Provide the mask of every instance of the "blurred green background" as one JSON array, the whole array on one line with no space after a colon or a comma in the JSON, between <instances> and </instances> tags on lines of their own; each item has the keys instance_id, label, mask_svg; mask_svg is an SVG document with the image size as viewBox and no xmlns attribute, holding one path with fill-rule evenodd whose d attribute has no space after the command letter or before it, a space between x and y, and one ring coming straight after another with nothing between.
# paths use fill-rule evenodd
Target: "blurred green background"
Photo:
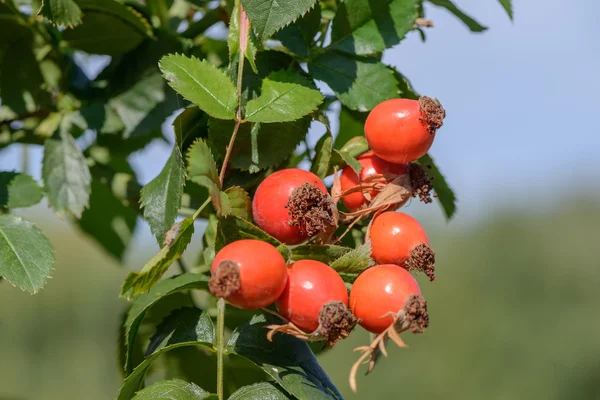
<instances>
[{"instance_id":1,"label":"blurred green background","mask_svg":"<svg viewBox=\"0 0 600 400\"><path fill-rule=\"evenodd\" d=\"M357 356L351 349L368 341L368 334L361 329L320 357L322 364L347 399L384 399L407 398L430 399L600 399L600 328L598 287L600 283L599 250L600 202L588 200L569 200L553 206L540 206L533 210L522 208L506 208L476 222L454 223L432 227L431 240L438 256L438 279L432 283L418 277L430 306L431 325L424 335L404 335L409 349L390 348L390 358L382 360L370 376L359 375L359 395L350 394L347 382L349 368ZM126 268L119 267L75 229L40 207L28 214L49 236L56 249L57 263L53 279L37 296L30 296L2 281L0 288L0 399L113 399L122 383L118 362L118 328L126 303L118 298L119 285L126 274ZM130 255L128 264L137 269L155 250L150 240ZM195 374L212 376L215 371L198 369ZM586 199L598 199L591 193Z\"/></svg>"}]
</instances>

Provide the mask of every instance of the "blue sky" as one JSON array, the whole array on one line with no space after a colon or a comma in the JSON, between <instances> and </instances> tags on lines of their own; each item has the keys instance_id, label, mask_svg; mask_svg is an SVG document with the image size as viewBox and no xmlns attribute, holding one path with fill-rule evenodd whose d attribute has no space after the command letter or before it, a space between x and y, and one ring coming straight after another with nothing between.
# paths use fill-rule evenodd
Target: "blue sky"
<instances>
[{"instance_id":1,"label":"blue sky","mask_svg":"<svg viewBox=\"0 0 600 400\"><path fill-rule=\"evenodd\" d=\"M600 137L595 119L599 104L596 95L600 90L600 48L597 18L600 13L600 3L594 0L514 0L515 18L513 24L495 0L455 0L456 4L490 29L475 35L444 9L427 6L427 16L435 22L435 28L429 29L427 42L423 44L415 33L384 55L384 62L395 65L409 78L420 93L439 98L447 111L445 125L439 132L431 152L459 196L459 217L470 219L488 214L489 210L518 200L545 204L566 197L565 187L575 186L579 183L597 181L600 176ZM134 158L133 163L139 167L140 179L143 184L156 176L169 154L169 145L157 144ZM0 170L19 168L20 148L14 147L0 154ZM40 149L34 149L32 156L32 174L39 178ZM149 169L145 160L154 159Z\"/></svg>"}]
</instances>

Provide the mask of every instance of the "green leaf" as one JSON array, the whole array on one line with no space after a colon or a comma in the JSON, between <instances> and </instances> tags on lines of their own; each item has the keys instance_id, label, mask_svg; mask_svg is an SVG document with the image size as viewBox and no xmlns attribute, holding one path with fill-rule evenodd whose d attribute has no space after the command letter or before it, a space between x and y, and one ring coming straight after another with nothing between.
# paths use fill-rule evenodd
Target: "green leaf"
<instances>
[{"instance_id":1,"label":"green leaf","mask_svg":"<svg viewBox=\"0 0 600 400\"><path fill-rule=\"evenodd\" d=\"M37 12L55 25L60 26L65 26L71 28L81 23L82 14L81 10L74 0L43 0L41 9Z\"/></svg>"},{"instance_id":2,"label":"green leaf","mask_svg":"<svg viewBox=\"0 0 600 400\"><path fill-rule=\"evenodd\" d=\"M58 137L47 139L44 144L44 154L42 164L42 174L50 206L59 215L64 215L65 211L69 211L79 219L84 209L88 207L91 187L91 178L89 169L85 158L73 137L69 132L69 123L66 116L61 123Z\"/></svg>"},{"instance_id":3,"label":"green leaf","mask_svg":"<svg viewBox=\"0 0 600 400\"><path fill-rule=\"evenodd\" d=\"M316 0L240 0L251 22L257 33L259 40L264 40L299 17L303 15L315 5Z\"/></svg>"},{"instance_id":4,"label":"green leaf","mask_svg":"<svg viewBox=\"0 0 600 400\"><path fill-rule=\"evenodd\" d=\"M22 173L8 172L0 172L0 207L6 207L10 209L17 208L23 208L32 206L39 203L43 197L43 192L42 188L31 176Z\"/></svg>"},{"instance_id":5,"label":"green leaf","mask_svg":"<svg viewBox=\"0 0 600 400\"><path fill-rule=\"evenodd\" d=\"M164 353L175 348L187 346L202 346L211 351L215 339L214 327L211 318L205 313L198 309L192 308L185 308L176 311L163 321L152 338L147 351L146 359L139 365L134 370L125 380L118 394L117 400L130 400L143 385L144 377L154 360Z\"/></svg>"},{"instance_id":6,"label":"green leaf","mask_svg":"<svg viewBox=\"0 0 600 400\"><path fill-rule=\"evenodd\" d=\"M293 53L301 57L309 57L311 48L314 46L314 39L319 30L321 23L321 6L316 6L292 24L285 27L277 34L276 38L280 40L284 46L288 48Z\"/></svg>"},{"instance_id":7,"label":"green leaf","mask_svg":"<svg viewBox=\"0 0 600 400\"><path fill-rule=\"evenodd\" d=\"M307 116L297 121L284 123L275 123L261 124L258 130L256 147L258 155L258 162L253 162L251 124L247 123L241 125L238 132L231 155L229 167L245 170L249 170L254 167L262 169L277 165L286 160L304 138L310 126L311 118ZM234 125L233 121L226 121L209 119L209 140L217 158L224 158L225 150L230 140Z\"/></svg>"},{"instance_id":8,"label":"green leaf","mask_svg":"<svg viewBox=\"0 0 600 400\"><path fill-rule=\"evenodd\" d=\"M230 396L228 400L287 400L292 398L287 395L280 389L270 382L261 382L249 386L245 386L239 389Z\"/></svg>"},{"instance_id":9,"label":"green leaf","mask_svg":"<svg viewBox=\"0 0 600 400\"><path fill-rule=\"evenodd\" d=\"M46 236L32 223L16 216L0 214L0 276L19 288L32 294L37 293L46 283L50 276L55 261L53 248Z\"/></svg>"},{"instance_id":10,"label":"green leaf","mask_svg":"<svg viewBox=\"0 0 600 400\"><path fill-rule=\"evenodd\" d=\"M452 1L448 0L428 0L433 4L437 6L445 8L453 14L458 18L473 32L482 32L488 29L484 26L483 26L471 17L458 8Z\"/></svg>"},{"instance_id":11,"label":"green leaf","mask_svg":"<svg viewBox=\"0 0 600 400\"><path fill-rule=\"evenodd\" d=\"M454 215L456 211L456 196L453 191L449 186L445 178L439 170L432 157L428 154L426 154L417 161L420 165L424 167L428 175L432 177L431 183L434 189L438 199L442 207L447 220L450 220Z\"/></svg>"},{"instance_id":12,"label":"green leaf","mask_svg":"<svg viewBox=\"0 0 600 400\"><path fill-rule=\"evenodd\" d=\"M392 68L400 89L401 97L410 99L417 100L421 97L414 89L410 81L402 74L394 68Z\"/></svg>"},{"instance_id":13,"label":"green leaf","mask_svg":"<svg viewBox=\"0 0 600 400\"><path fill-rule=\"evenodd\" d=\"M280 334L275 335L272 342L267 339L265 332L265 326L274 323L281 323L281 321L270 315L256 315L247 323L237 328L233 333L227 345L228 351L248 359L264 370L268 374L287 392L300 400L342 399L342 396L318 363L314 355L306 343L290 335Z\"/></svg>"},{"instance_id":14,"label":"green leaf","mask_svg":"<svg viewBox=\"0 0 600 400\"><path fill-rule=\"evenodd\" d=\"M256 226L249 222L234 215L219 219L217 227L217 234L215 240L215 251L217 252L226 245L235 241L245 239L251 239L263 241L271 244L276 247L286 260L290 260L291 254L289 248Z\"/></svg>"},{"instance_id":15,"label":"green leaf","mask_svg":"<svg viewBox=\"0 0 600 400\"><path fill-rule=\"evenodd\" d=\"M230 214L248 221L252 221L252 201L248 193L242 188L238 186L234 186L224 190L228 198L231 209Z\"/></svg>"},{"instance_id":16,"label":"green leaf","mask_svg":"<svg viewBox=\"0 0 600 400\"><path fill-rule=\"evenodd\" d=\"M322 102L324 98L319 91L311 88L308 80L289 70L282 70L273 73L263 80L261 94L258 98L249 101L246 106L246 112L245 119L251 122L266 122L266 123L294 121L314 111Z\"/></svg>"},{"instance_id":17,"label":"green leaf","mask_svg":"<svg viewBox=\"0 0 600 400\"><path fill-rule=\"evenodd\" d=\"M347 53L363 55L378 53L399 43L413 27L417 14L419 1L415 0L382 0L378 1L364 0L347 0L341 4L332 23L331 44L327 47Z\"/></svg>"},{"instance_id":18,"label":"green leaf","mask_svg":"<svg viewBox=\"0 0 600 400\"><path fill-rule=\"evenodd\" d=\"M345 106L353 110L368 111L383 101L398 97L398 90L397 83L391 71L377 59L364 57L358 58L351 58L345 55L336 53L327 53L308 63L309 70L314 78L328 84Z\"/></svg>"},{"instance_id":19,"label":"green leaf","mask_svg":"<svg viewBox=\"0 0 600 400\"><path fill-rule=\"evenodd\" d=\"M137 223L137 218L138 214L136 209L130 206L125 205L115 196L110 187L99 178L94 177L91 184L92 192L90 198L90 203L89 208L84 211L79 221L79 225L83 231L90 235L110 254L117 259L121 260L127 247L132 239Z\"/></svg>"},{"instance_id":20,"label":"green leaf","mask_svg":"<svg viewBox=\"0 0 600 400\"><path fill-rule=\"evenodd\" d=\"M176 117L173 123L175 138L177 144L183 152L186 152L193 143L196 138L206 138L208 133L208 115L198 108L194 106L185 109Z\"/></svg>"},{"instance_id":21,"label":"green leaf","mask_svg":"<svg viewBox=\"0 0 600 400\"><path fill-rule=\"evenodd\" d=\"M219 214L226 215L230 212L228 199L226 195L221 192L221 187L214 159L211 150L203 140L199 139L193 143L188 152L187 157L188 164L187 168L188 174L188 179L207 189L208 189L213 205Z\"/></svg>"},{"instance_id":22,"label":"green leaf","mask_svg":"<svg viewBox=\"0 0 600 400\"><path fill-rule=\"evenodd\" d=\"M147 292L135 297L124 324L125 330L125 343L127 348L125 364L125 370L128 374L133 370L132 359L132 354L138 331L144 317L150 308L166 297L184 290L195 289L207 290L208 284L208 279L206 276L192 273L186 273L181 275L160 281Z\"/></svg>"},{"instance_id":23,"label":"green leaf","mask_svg":"<svg viewBox=\"0 0 600 400\"><path fill-rule=\"evenodd\" d=\"M334 149L341 149L347 142L355 137L362 137L364 134L364 125L368 114L363 112L359 112L351 110L342 105L339 118L339 129L334 144Z\"/></svg>"},{"instance_id":24,"label":"green leaf","mask_svg":"<svg viewBox=\"0 0 600 400\"><path fill-rule=\"evenodd\" d=\"M245 48L244 55L249 62L254 72L258 72L255 61L258 44L254 32L251 28L245 13L243 13L243 19L241 19L241 8L239 4L239 0L236 0L234 6L231 16L229 27L228 39L229 57L230 65L235 55L239 54L241 47Z\"/></svg>"},{"instance_id":25,"label":"green leaf","mask_svg":"<svg viewBox=\"0 0 600 400\"><path fill-rule=\"evenodd\" d=\"M371 257L371 252L370 243L366 243L348 252L329 265L335 270L347 281L353 281L360 273L374 264L374 262Z\"/></svg>"},{"instance_id":26,"label":"green leaf","mask_svg":"<svg viewBox=\"0 0 600 400\"><path fill-rule=\"evenodd\" d=\"M178 379L171 380L166 380L157 382L150 386L138 392L132 400L158 400L162 399L169 400L216 400L218 397L207 392L195 384L186 382Z\"/></svg>"},{"instance_id":27,"label":"green leaf","mask_svg":"<svg viewBox=\"0 0 600 400\"><path fill-rule=\"evenodd\" d=\"M190 242L194 229L194 217L188 217L182 221L173 225L166 235L165 246L153 257L148 261L139 273L131 272L127 277L122 287L121 295L129 299L138 294L146 292L156 284L164 274L173 262L180 258Z\"/></svg>"},{"instance_id":28,"label":"green leaf","mask_svg":"<svg viewBox=\"0 0 600 400\"><path fill-rule=\"evenodd\" d=\"M238 100L235 86L225 73L214 66L206 60L201 61L194 57L189 58L183 55L176 54L164 56L158 64L169 85L186 99L197 105L210 116L221 119L234 119Z\"/></svg>"},{"instance_id":29,"label":"green leaf","mask_svg":"<svg viewBox=\"0 0 600 400\"><path fill-rule=\"evenodd\" d=\"M329 265L336 260L353 250L352 248L336 245L299 245L291 248L291 258L295 261L307 259L319 261Z\"/></svg>"},{"instance_id":30,"label":"green leaf","mask_svg":"<svg viewBox=\"0 0 600 400\"><path fill-rule=\"evenodd\" d=\"M362 169L362 165L355 158L369 150L368 144L364 136L360 136L357 136L349 140L339 149L334 149L330 165L332 169L335 165L340 168L348 164L358 175Z\"/></svg>"},{"instance_id":31,"label":"green leaf","mask_svg":"<svg viewBox=\"0 0 600 400\"><path fill-rule=\"evenodd\" d=\"M169 158L159 175L142 188L140 199L144 217L148 222L153 233L162 247L167 232L175 221L181 203L181 199L185 182L185 171L181 154L179 147L175 145Z\"/></svg>"},{"instance_id":32,"label":"green leaf","mask_svg":"<svg viewBox=\"0 0 600 400\"><path fill-rule=\"evenodd\" d=\"M160 124L176 110L180 107L176 97L177 95L169 89L164 80L156 70L140 78L136 78L135 84L122 93L109 100L108 104L116 113L124 125L123 137L127 138L133 136L141 136L150 132L156 129L160 129Z\"/></svg>"},{"instance_id":33,"label":"green leaf","mask_svg":"<svg viewBox=\"0 0 600 400\"><path fill-rule=\"evenodd\" d=\"M512 0L499 0L500 3L508 15L511 20L512 21L514 17L513 13Z\"/></svg>"},{"instance_id":34,"label":"green leaf","mask_svg":"<svg viewBox=\"0 0 600 400\"><path fill-rule=\"evenodd\" d=\"M328 175L330 163L332 157L333 145L333 137L328 130L319 140L316 145L315 148L316 155L314 159L311 167L311 171L321 179L323 179Z\"/></svg>"},{"instance_id":35,"label":"green leaf","mask_svg":"<svg viewBox=\"0 0 600 400\"><path fill-rule=\"evenodd\" d=\"M136 11L132 8L114 0L76 0L83 13L83 23L71 30L63 31L63 39L72 47L93 54L104 54L113 56L128 52L136 47L147 37L152 37L152 31L148 22Z\"/></svg>"}]
</instances>

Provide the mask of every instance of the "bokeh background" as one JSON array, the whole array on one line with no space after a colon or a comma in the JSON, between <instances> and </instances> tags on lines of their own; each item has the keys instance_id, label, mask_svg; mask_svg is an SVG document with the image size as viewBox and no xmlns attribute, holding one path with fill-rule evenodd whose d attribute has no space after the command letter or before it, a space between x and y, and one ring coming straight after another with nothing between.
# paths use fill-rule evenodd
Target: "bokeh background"
<instances>
[{"instance_id":1,"label":"bokeh background","mask_svg":"<svg viewBox=\"0 0 600 400\"><path fill-rule=\"evenodd\" d=\"M512 24L495 0L454 0L490 30L474 35L444 10L428 6L428 16L437 24L423 44L415 33L385 55L384 62L398 66L421 93L438 97L449 112L446 122L437 137L432 153L459 197L459 211L451 223L445 223L437 205L410 204L407 211L423 220L438 256L438 278L433 284L419 278L429 303L432 322L425 335L406 337L409 349L390 349L390 358L382 360L371 376L359 378L359 395L350 394L347 383L348 369L357 356L351 349L368 341L368 334L358 329L352 337L319 357L324 367L347 399L600 399L600 155L600 137L596 121L600 86L600 29L596 23L600 5L596 0L514 0L515 18ZM56 247L57 265L51 281L37 296L29 296L4 281L0 283L0 399L114 399L122 380L118 363L118 332L126 302L118 298L119 286L129 269L138 269L158 249L146 225L140 225L124 266L120 266L86 237L41 205L27 212L27 217L37 222ZM157 143L133 158L141 184L155 177L169 154L170 145ZM0 153L0 170L23 169L23 149L15 144ZM39 180L40 149L28 148L30 173ZM87 58L88 73L98 73L107 59ZM189 251L192 260L201 247L198 233ZM198 367L197 374L213 374Z\"/></svg>"}]
</instances>

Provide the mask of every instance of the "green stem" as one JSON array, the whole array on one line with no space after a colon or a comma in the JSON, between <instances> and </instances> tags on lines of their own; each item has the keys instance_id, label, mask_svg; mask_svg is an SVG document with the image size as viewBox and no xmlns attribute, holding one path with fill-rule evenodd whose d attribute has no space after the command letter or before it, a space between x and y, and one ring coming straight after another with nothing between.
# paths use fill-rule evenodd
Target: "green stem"
<instances>
[{"instance_id":1,"label":"green stem","mask_svg":"<svg viewBox=\"0 0 600 400\"><path fill-rule=\"evenodd\" d=\"M225 345L224 340L224 331L225 309L226 306L223 298L220 298L217 303L217 313L216 342L217 348L217 394L219 400L224 400L223 379L223 370Z\"/></svg>"},{"instance_id":2,"label":"green stem","mask_svg":"<svg viewBox=\"0 0 600 400\"><path fill-rule=\"evenodd\" d=\"M211 202L211 198L209 196L205 201L196 211L192 216L194 220L197 219L200 214L207 205Z\"/></svg>"}]
</instances>

